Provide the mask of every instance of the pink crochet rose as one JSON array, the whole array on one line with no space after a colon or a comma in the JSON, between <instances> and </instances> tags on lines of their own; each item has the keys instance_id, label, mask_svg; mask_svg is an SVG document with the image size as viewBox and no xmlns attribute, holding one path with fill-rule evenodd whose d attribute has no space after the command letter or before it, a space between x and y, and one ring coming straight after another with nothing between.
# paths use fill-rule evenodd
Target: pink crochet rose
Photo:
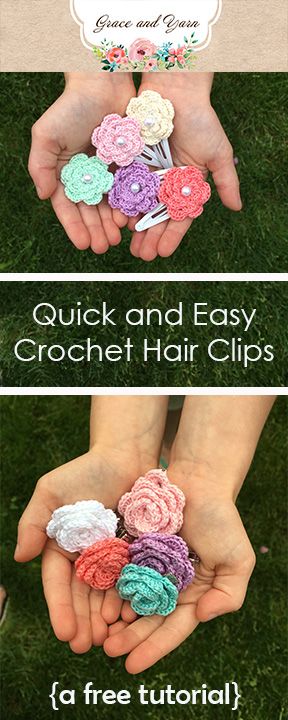
<instances>
[{"instance_id":1,"label":"pink crochet rose","mask_svg":"<svg viewBox=\"0 0 288 720\"><path fill-rule=\"evenodd\" d=\"M122 118L119 114L110 114L105 117L100 126L95 129L92 135L92 145L97 148L96 156L108 165L114 162L121 167L127 166L133 162L135 157L141 153L144 147L144 141L141 137L140 133L141 125L136 119L127 117Z\"/></svg>"},{"instance_id":2,"label":"pink crochet rose","mask_svg":"<svg viewBox=\"0 0 288 720\"><path fill-rule=\"evenodd\" d=\"M120 500L118 506L118 511L124 518L125 528L130 535L138 537L144 533L150 532L156 532L169 535L176 534L180 529L183 523L183 511L185 503L185 497L182 491L176 486L170 483L165 471L157 469L148 472L144 477L140 477L133 486L131 491L124 494Z\"/></svg>"},{"instance_id":3,"label":"pink crochet rose","mask_svg":"<svg viewBox=\"0 0 288 720\"><path fill-rule=\"evenodd\" d=\"M157 48L150 40L141 38L135 40L130 47L128 52L128 56L131 61L143 61L144 57L150 57L156 52Z\"/></svg>"},{"instance_id":4,"label":"pink crochet rose","mask_svg":"<svg viewBox=\"0 0 288 720\"><path fill-rule=\"evenodd\" d=\"M184 168L172 168L168 170L164 177L159 193L159 200L167 206L168 213L171 219L179 221L189 218L195 219L203 213L203 206L209 199L211 195L211 189L209 184L203 180L202 172L198 169L191 166Z\"/></svg>"}]
</instances>

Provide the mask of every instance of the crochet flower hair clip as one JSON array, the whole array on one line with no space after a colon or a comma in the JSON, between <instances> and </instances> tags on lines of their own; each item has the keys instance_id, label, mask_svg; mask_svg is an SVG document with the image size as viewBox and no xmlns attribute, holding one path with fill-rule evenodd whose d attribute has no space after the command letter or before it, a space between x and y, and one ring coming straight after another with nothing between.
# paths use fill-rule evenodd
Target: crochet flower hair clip
<instances>
[{"instance_id":1,"label":"crochet flower hair clip","mask_svg":"<svg viewBox=\"0 0 288 720\"><path fill-rule=\"evenodd\" d=\"M113 174L108 171L108 165L97 157L88 157L85 153L81 153L74 156L62 169L60 177L63 184L66 197L74 203L83 202L88 205L98 205L102 200L103 194L108 193L112 187L114 180Z\"/></svg>"},{"instance_id":2,"label":"crochet flower hair clip","mask_svg":"<svg viewBox=\"0 0 288 720\"><path fill-rule=\"evenodd\" d=\"M187 218L195 219L203 213L205 203L210 199L211 193L211 189L209 183L205 182L201 171L193 166L185 167L173 167L168 170L160 171L161 177L161 183L158 195L160 201L155 208L150 211L137 222L135 229L138 231L146 230L150 227L154 226L166 220L171 219L177 221L181 221Z\"/></svg>"},{"instance_id":3,"label":"crochet flower hair clip","mask_svg":"<svg viewBox=\"0 0 288 720\"><path fill-rule=\"evenodd\" d=\"M95 500L82 500L73 504L61 506L54 511L46 529L47 537L55 539L59 547L71 553L81 552L87 548L91 547L96 541L103 540L110 538L115 538L117 529L118 519L115 513L110 509L106 509L102 503Z\"/></svg>"},{"instance_id":4,"label":"crochet flower hair clip","mask_svg":"<svg viewBox=\"0 0 288 720\"><path fill-rule=\"evenodd\" d=\"M131 491L124 494L118 504L118 511L123 517L125 527L129 535L134 537L138 537L144 533L160 533L170 535L174 535L181 529L183 522L183 511L185 503L185 497L182 491L176 486L169 482L166 471L158 469L149 471L145 476L139 478L135 483Z\"/></svg>"},{"instance_id":5,"label":"crochet flower hair clip","mask_svg":"<svg viewBox=\"0 0 288 720\"><path fill-rule=\"evenodd\" d=\"M127 106L126 113L128 117L137 121L140 127L140 133L145 145L141 155L135 158L138 161L161 168L168 168L173 166L173 164L168 139L172 133L174 128L173 121L175 113L174 108L170 100L164 98L157 92L148 89L136 98L132 98Z\"/></svg>"}]
</instances>

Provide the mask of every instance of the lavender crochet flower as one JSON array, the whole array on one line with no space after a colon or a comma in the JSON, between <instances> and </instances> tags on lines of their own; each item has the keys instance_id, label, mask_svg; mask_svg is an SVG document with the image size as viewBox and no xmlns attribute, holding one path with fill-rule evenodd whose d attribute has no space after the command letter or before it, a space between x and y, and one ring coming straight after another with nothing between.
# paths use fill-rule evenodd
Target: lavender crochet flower
<instances>
[{"instance_id":1,"label":"lavender crochet flower","mask_svg":"<svg viewBox=\"0 0 288 720\"><path fill-rule=\"evenodd\" d=\"M189 557L189 550L184 540L178 536L174 535L169 536L157 533L145 533L131 544L129 550L130 558L130 562L136 565L153 569L162 575L169 576L170 575L176 577L178 592L184 590L192 581L195 575L195 571Z\"/></svg>"},{"instance_id":2,"label":"lavender crochet flower","mask_svg":"<svg viewBox=\"0 0 288 720\"><path fill-rule=\"evenodd\" d=\"M135 162L127 167L118 169L115 174L114 179L114 184L108 195L108 201L111 207L115 209L119 209L127 216L131 217L136 216L140 213L144 214L154 209L158 205L158 200L157 196L160 188L160 178L156 174L151 172L147 166L141 163Z\"/></svg>"}]
</instances>

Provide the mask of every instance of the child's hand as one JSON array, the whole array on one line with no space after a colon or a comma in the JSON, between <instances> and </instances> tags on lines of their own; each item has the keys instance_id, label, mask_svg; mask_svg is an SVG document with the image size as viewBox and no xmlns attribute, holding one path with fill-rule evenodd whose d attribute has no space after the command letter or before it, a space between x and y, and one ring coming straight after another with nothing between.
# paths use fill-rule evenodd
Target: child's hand
<instances>
[{"instance_id":1,"label":"child's hand","mask_svg":"<svg viewBox=\"0 0 288 720\"><path fill-rule=\"evenodd\" d=\"M200 621L204 622L219 615L239 609L243 603L249 579L254 567L254 554L236 507L231 500L218 500L205 498L202 502L188 503L186 507L184 525L181 533L188 545L198 553L202 561L196 566L196 576L191 586L179 596L177 609L166 618L160 616L144 617L137 619L128 625L119 622L109 628L109 636L104 643L104 650L110 656L114 657L127 654L126 667L127 671L133 674L142 672L179 646L196 628ZM124 602L122 613L126 605Z\"/></svg>"},{"instance_id":2,"label":"child's hand","mask_svg":"<svg viewBox=\"0 0 288 720\"><path fill-rule=\"evenodd\" d=\"M121 239L120 228L126 223L126 219L120 212L112 211L105 199L97 206L88 206L83 203L73 204L65 195L63 185L59 179L61 169L74 154L91 151L91 132L102 120L105 115L114 112L124 115L129 99L136 93L131 74L117 76L116 83L113 77L100 73L90 74L75 73L69 75L64 93L35 124L32 130L32 143L29 161L29 171L41 200L50 198L55 212L71 241L78 249L83 250L89 247L96 253L105 253L111 245L117 245Z\"/></svg>"},{"instance_id":3,"label":"child's hand","mask_svg":"<svg viewBox=\"0 0 288 720\"><path fill-rule=\"evenodd\" d=\"M193 165L202 170L205 180L210 170L219 195L224 205L234 211L240 211L242 206L239 188L239 182L233 159L233 149L217 116L210 103L211 79L204 73L193 74L191 78L186 73L182 76L173 77L173 82L160 72L152 75L144 74L139 92L149 89L153 89L172 101L176 114L174 131L170 139L170 145L173 159L176 166ZM182 222L168 221L141 233L135 232L131 244L131 251L134 256L151 262L158 255L162 257L168 257L176 250L192 222L189 218ZM137 220L128 224L129 229L133 230Z\"/></svg>"},{"instance_id":4,"label":"child's hand","mask_svg":"<svg viewBox=\"0 0 288 720\"><path fill-rule=\"evenodd\" d=\"M115 509L122 494L129 490L139 475L151 467L150 463L140 467L135 452L111 452L109 456L94 449L86 454L49 473L39 480L33 495L20 521L15 559L21 563L31 560L42 552L42 577L45 596L49 610L52 627L59 640L69 641L72 651L80 653L88 651L92 644L101 645L107 635L107 623L115 621L120 614L122 601L114 588L105 593L94 590L76 578L72 562L78 557L62 550L55 541L47 538L46 529L52 513L58 507L81 500L96 499L108 507Z\"/></svg>"},{"instance_id":5,"label":"child's hand","mask_svg":"<svg viewBox=\"0 0 288 720\"><path fill-rule=\"evenodd\" d=\"M138 477L157 465L167 413L167 398L158 396L112 397L93 397L90 428L91 451L52 471L39 480L32 497L20 520L15 560L26 563L42 553L42 572L44 591L54 632L60 640L70 642L71 649L78 653L88 652L92 644L102 645L108 633L107 624L114 623L120 615L123 603L114 587L104 593L93 589L75 577L73 562L77 556L64 551L54 541L47 538L46 529L52 513L58 507L81 500L95 499L115 510L121 497L134 483ZM124 616L127 621L134 619L134 615L127 607Z\"/></svg>"}]
</instances>

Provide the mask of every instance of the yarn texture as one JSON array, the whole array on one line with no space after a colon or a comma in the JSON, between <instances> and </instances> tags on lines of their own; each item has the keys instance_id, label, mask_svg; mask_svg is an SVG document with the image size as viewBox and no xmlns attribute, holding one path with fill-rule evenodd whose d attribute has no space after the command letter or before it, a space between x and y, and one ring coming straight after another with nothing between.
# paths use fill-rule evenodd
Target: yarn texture
<instances>
[{"instance_id":1,"label":"yarn texture","mask_svg":"<svg viewBox=\"0 0 288 720\"><path fill-rule=\"evenodd\" d=\"M135 157L142 152L144 146L144 142L140 135L140 123L135 119L127 117L123 118L116 113L105 116L100 126L95 129L92 135L92 144L97 149L96 153L98 158L108 165L114 162L121 167L127 166L133 162Z\"/></svg>"},{"instance_id":2,"label":"yarn texture","mask_svg":"<svg viewBox=\"0 0 288 720\"><path fill-rule=\"evenodd\" d=\"M126 168L122 168L117 170L114 177L114 184L108 195L108 202L111 207L120 209L126 216L132 217L152 210L158 205L158 194L160 186L160 178L149 170L147 166L138 162L134 162Z\"/></svg>"},{"instance_id":3,"label":"yarn texture","mask_svg":"<svg viewBox=\"0 0 288 720\"><path fill-rule=\"evenodd\" d=\"M96 205L100 203L103 197L103 194L108 192L112 187L114 180L113 174L109 172L106 164L96 157L88 157L85 153L81 153L71 158L68 164L63 167L61 173L61 180L64 185L64 190L66 197L74 203L83 202L88 205Z\"/></svg>"},{"instance_id":4,"label":"yarn texture","mask_svg":"<svg viewBox=\"0 0 288 720\"><path fill-rule=\"evenodd\" d=\"M65 505L57 509L53 512L52 517L47 526L46 530L48 537L55 538L58 545L63 549L71 553L80 552L86 548L94 544L96 541L115 537L118 520L116 514L111 509L106 509L102 503L95 500L83 500L70 505Z\"/></svg>"},{"instance_id":5,"label":"yarn texture","mask_svg":"<svg viewBox=\"0 0 288 720\"><path fill-rule=\"evenodd\" d=\"M172 575L176 578L178 591L180 592L189 586L195 575L195 571L189 559L189 550L187 545L183 539L176 535L169 536L156 533L146 533L132 543L130 547L130 562L136 565L153 569L162 575Z\"/></svg>"},{"instance_id":6,"label":"yarn texture","mask_svg":"<svg viewBox=\"0 0 288 720\"><path fill-rule=\"evenodd\" d=\"M150 90L145 90L141 95L136 98L131 98L126 111L127 116L138 121L141 128L141 135L147 145L153 145L170 136L174 129L173 120L175 113L172 103L167 99L163 99L158 92Z\"/></svg>"},{"instance_id":7,"label":"yarn texture","mask_svg":"<svg viewBox=\"0 0 288 720\"><path fill-rule=\"evenodd\" d=\"M139 615L148 616L155 614L166 616L172 612L176 607L178 596L178 591L176 587L168 578L164 577L154 570L146 567L141 567L131 563L125 566L121 574L116 586L121 598L130 601L132 609Z\"/></svg>"},{"instance_id":8,"label":"yarn texture","mask_svg":"<svg viewBox=\"0 0 288 720\"><path fill-rule=\"evenodd\" d=\"M121 539L117 538L109 538L97 542L83 552L75 562L76 575L80 579L93 588L100 590L105 590L114 587L124 566L129 563L128 543Z\"/></svg>"},{"instance_id":9,"label":"yarn texture","mask_svg":"<svg viewBox=\"0 0 288 720\"><path fill-rule=\"evenodd\" d=\"M137 537L144 533L150 532L174 535L179 531L183 523L183 511L185 503L185 497L182 491L177 487L169 482L166 472L162 470L157 469L148 472L144 477L140 477L135 483L131 491L124 494L120 500L118 506L118 511L124 518L125 528L130 535Z\"/></svg>"},{"instance_id":10,"label":"yarn texture","mask_svg":"<svg viewBox=\"0 0 288 720\"><path fill-rule=\"evenodd\" d=\"M198 169L191 166L184 168L171 168L166 173L159 192L159 200L167 206L168 213L171 219L179 221L189 217L195 219L203 213L203 206L209 199L211 195L211 189L209 184L203 180L202 172Z\"/></svg>"}]
</instances>

